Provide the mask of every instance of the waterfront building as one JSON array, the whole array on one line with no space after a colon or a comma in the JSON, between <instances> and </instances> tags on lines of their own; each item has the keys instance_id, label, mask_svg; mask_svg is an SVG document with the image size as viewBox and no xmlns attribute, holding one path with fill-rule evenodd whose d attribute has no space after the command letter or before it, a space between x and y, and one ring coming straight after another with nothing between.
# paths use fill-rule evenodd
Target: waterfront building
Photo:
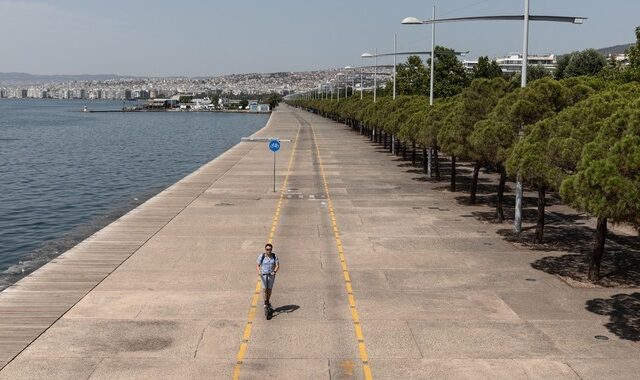
<instances>
[{"instance_id":1,"label":"waterfront building","mask_svg":"<svg viewBox=\"0 0 640 380\"><path fill-rule=\"evenodd\" d=\"M629 64L629 60L628 55L623 53L615 54L609 53L607 56L607 60L612 61L612 60L617 64L623 66L625 66Z\"/></svg>"},{"instance_id":2,"label":"waterfront building","mask_svg":"<svg viewBox=\"0 0 640 380\"><path fill-rule=\"evenodd\" d=\"M102 90L100 89L94 89L89 91L89 99L95 100L96 99L102 99Z\"/></svg>"},{"instance_id":3,"label":"waterfront building","mask_svg":"<svg viewBox=\"0 0 640 380\"><path fill-rule=\"evenodd\" d=\"M136 90L132 91L132 98L135 99L147 99L151 96L149 96L149 92L143 89L139 89L141 90Z\"/></svg>"},{"instance_id":4,"label":"waterfront building","mask_svg":"<svg viewBox=\"0 0 640 380\"><path fill-rule=\"evenodd\" d=\"M521 53L512 53L507 56L494 59L501 69L503 73L519 73L522 68L522 64L523 58ZM551 54L547 55L528 55L528 65L541 66L548 71L553 72L557 66L557 58L555 54ZM472 71L478 63L478 60L464 60L463 63L464 68L468 71Z\"/></svg>"},{"instance_id":5,"label":"waterfront building","mask_svg":"<svg viewBox=\"0 0 640 380\"><path fill-rule=\"evenodd\" d=\"M249 103L249 111L252 112L259 112L257 113L264 112L270 112L270 105L268 104L264 104L258 103L255 101L253 101Z\"/></svg>"},{"instance_id":6,"label":"waterfront building","mask_svg":"<svg viewBox=\"0 0 640 380\"><path fill-rule=\"evenodd\" d=\"M146 101L143 107L146 109L167 109L176 108L178 105L178 101L174 99L167 99L159 98L161 99L154 98Z\"/></svg>"}]
</instances>

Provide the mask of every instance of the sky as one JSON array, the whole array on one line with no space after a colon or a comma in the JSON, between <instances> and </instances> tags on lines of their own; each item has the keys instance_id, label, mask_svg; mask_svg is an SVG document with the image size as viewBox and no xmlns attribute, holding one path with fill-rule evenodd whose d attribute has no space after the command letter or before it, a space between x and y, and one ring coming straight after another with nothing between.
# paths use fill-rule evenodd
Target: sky
<instances>
[{"instance_id":1,"label":"sky","mask_svg":"<svg viewBox=\"0 0 640 380\"><path fill-rule=\"evenodd\" d=\"M411 15L423 20L431 18L433 0L295 0L245 1L193 0L174 1L158 0L0 0L0 72L24 72L34 74L109 74L147 76L213 76L237 73L304 71L360 65L362 52L392 52L395 33L398 51L430 50L431 27L423 25L401 25L400 20ZM581 16L589 18L581 25L563 23L531 22L529 48L530 54L560 54L588 48L600 48L635 41L635 27L640 25L640 0L530 0L531 15ZM523 24L519 21L440 23L436 28L436 43L460 51L470 51L465 60L487 55L493 58L522 50ZM491 15L524 14L524 0L436 0L436 18ZM392 63L392 58L379 59L379 64Z\"/></svg>"}]
</instances>

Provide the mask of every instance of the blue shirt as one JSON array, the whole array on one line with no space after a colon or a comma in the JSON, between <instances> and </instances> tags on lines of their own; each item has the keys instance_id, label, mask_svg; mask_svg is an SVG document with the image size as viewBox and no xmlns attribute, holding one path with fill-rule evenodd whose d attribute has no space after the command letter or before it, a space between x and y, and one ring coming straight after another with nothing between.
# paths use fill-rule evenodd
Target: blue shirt
<instances>
[{"instance_id":1,"label":"blue shirt","mask_svg":"<svg viewBox=\"0 0 640 380\"><path fill-rule=\"evenodd\" d=\"M260 253L257 258L256 262L259 266L262 259L261 272L263 274L268 274L273 272L276 266L276 264L279 264L279 261L275 253L272 253L272 256L270 257L265 253ZM263 260L263 256L264 254L264 258Z\"/></svg>"}]
</instances>

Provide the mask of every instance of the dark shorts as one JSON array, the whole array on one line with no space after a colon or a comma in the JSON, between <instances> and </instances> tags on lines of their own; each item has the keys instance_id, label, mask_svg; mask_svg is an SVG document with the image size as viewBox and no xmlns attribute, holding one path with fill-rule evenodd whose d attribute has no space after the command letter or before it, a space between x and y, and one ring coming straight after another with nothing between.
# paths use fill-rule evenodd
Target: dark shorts
<instances>
[{"instance_id":1,"label":"dark shorts","mask_svg":"<svg viewBox=\"0 0 640 380\"><path fill-rule=\"evenodd\" d=\"M259 277L261 277L263 287L266 289L272 289L274 285L275 279L275 275L267 274L263 274Z\"/></svg>"}]
</instances>

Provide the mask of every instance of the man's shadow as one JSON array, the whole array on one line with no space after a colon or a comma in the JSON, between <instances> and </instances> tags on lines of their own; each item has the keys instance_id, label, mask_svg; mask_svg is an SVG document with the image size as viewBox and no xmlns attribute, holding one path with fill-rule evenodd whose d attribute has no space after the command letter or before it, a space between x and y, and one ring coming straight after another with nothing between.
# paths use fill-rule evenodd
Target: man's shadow
<instances>
[{"instance_id":1,"label":"man's shadow","mask_svg":"<svg viewBox=\"0 0 640 380\"><path fill-rule=\"evenodd\" d=\"M295 311L301 307L297 305L283 305L285 306L280 306L274 309L273 311L272 318L284 313L291 313Z\"/></svg>"}]
</instances>

